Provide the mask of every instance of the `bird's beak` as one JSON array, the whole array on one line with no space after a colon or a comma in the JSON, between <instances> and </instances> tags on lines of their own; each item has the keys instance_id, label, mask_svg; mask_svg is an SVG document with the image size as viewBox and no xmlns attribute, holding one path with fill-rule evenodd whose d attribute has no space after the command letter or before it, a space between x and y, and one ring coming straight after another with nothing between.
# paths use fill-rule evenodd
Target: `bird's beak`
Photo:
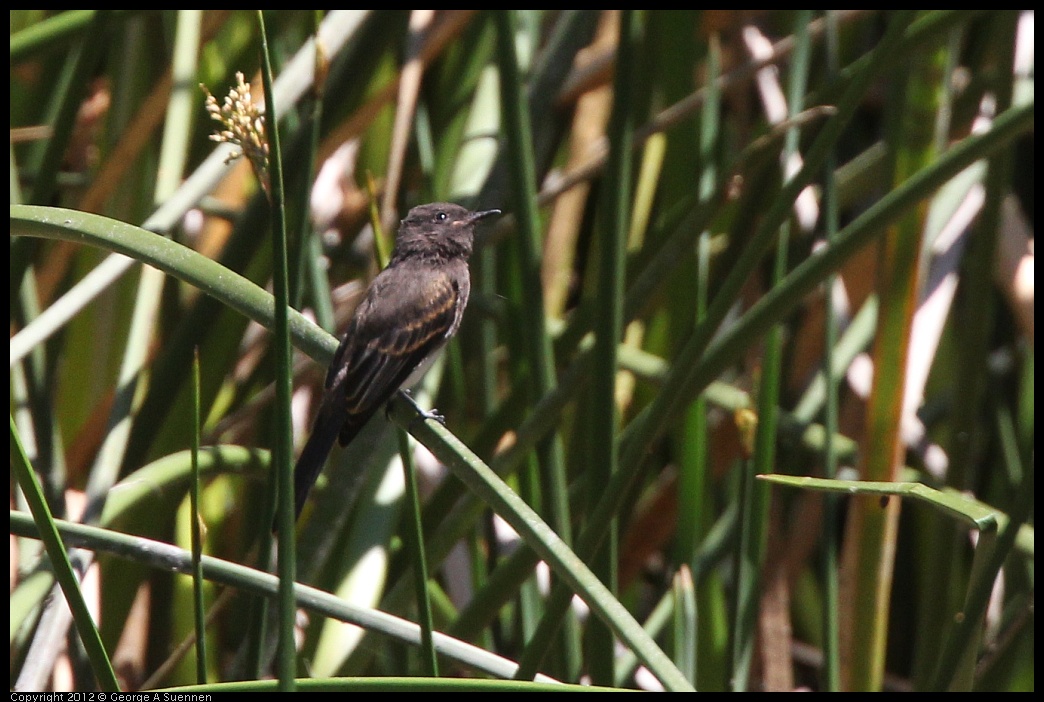
<instances>
[{"instance_id":1,"label":"bird's beak","mask_svg":"<svg viewBox=\"0 0 1044 702\"><path fill-rule=\"evenodd\" d=\"M473 223L491 216L498 215L502 213L500 209L492 209L490 210L473 212L467 216L465 221L468 223Z\"/></svg>"}]
</instances>

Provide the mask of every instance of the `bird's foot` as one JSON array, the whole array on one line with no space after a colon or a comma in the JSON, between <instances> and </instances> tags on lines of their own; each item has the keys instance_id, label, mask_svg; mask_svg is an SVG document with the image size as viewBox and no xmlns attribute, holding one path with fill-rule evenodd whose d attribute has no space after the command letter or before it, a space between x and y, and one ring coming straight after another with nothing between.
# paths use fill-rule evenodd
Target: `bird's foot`
<instances>
[{"instance_id":1,"label":"bird's foot","mask_svg":"<svg viewBox=\"0 0 1044 702\"><path fill-rule=\"evenodd\" d=\"M422 409L413 397L409 390L403 390L401 394L411 403L418 416L412 421L417 421L434 420L445 426L446 422L445 417L436 409L426 410ZM386 407L386 417L388 410Z\"/></svg>"},{"instance_id":2,"label":"bird's foot","mask_svg":"<svg viewBox=\"0 0 1044 702\"><path fill-rule=\"evenodd\" d=\"M436 409L434 408L426 411L424 410L419 410L418 420L434 420L446 427L446 418Z\"/></svg>"}]
</instances>

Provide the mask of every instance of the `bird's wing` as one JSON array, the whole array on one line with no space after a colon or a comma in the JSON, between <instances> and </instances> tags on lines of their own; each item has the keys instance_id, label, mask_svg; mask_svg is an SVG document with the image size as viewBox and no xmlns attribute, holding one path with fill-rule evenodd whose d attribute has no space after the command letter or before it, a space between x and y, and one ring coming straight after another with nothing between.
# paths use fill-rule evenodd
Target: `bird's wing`
<instances>
[{"instance_id":1,"label":"bird's wing","mask_svg":"<svg viewBox=\"0 0 1044 702\"><path fill-rule=\"evenodd\" d=\"M342 397L346 422L340 436L342 445L348 442L371 415L398 390L425 358L438 349L456 329L466 298L450 272L420 267L409 277L398 276L394 289L389 289L385 279L378 275L353 318L340 349L330 385L337 386L336 397Z\"/></svg>"}]
</instances>

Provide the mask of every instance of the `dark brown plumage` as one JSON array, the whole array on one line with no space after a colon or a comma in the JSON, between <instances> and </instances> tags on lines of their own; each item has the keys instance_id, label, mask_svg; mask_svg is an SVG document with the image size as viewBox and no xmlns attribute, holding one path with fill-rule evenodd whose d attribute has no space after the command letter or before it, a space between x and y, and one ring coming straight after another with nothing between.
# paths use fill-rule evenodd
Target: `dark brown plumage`
<instances>
[{"instance_id":1,"label":"dark brown plumage","mask_svg":"<svg viewBox=\"0 0 1044 702\"><path fill-rule=\"evenodd\" d=\"M353 439L371 417L397 390L410 387L425 373L437 353L459 327L470 292L468 261L472 251L475 223L486 217L499 214L499 210L472 212L456 204L434 203L413 208L401 223L392 257L387 267L373 280L347 327L326 377L325 393L310 436L295 466L294 479L296 516L301 514L308 493L321 471L336 436L343 447Z\"/></svg>"}]
</instances>

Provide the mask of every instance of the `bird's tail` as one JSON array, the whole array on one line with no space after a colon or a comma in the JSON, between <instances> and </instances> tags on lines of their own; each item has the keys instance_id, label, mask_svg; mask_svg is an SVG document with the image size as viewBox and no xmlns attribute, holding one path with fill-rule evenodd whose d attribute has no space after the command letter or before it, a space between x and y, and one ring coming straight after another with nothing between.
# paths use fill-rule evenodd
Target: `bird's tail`
<instances>
[{"instance_id":1,"label":"bird's tail","mask_svg":"<svg viewBox=\"0 0 1044 702\"><path fill-rule=\"evenodd\" d=\"M295 466L294 475L295 520L301 514L309 492L322 470L328 455L339 433L343 420L335 408L324 404L316 418L311 434L302 451ZM273 533L277 532L278 515L272 529Z\"/></svg>"}]
</instances>

